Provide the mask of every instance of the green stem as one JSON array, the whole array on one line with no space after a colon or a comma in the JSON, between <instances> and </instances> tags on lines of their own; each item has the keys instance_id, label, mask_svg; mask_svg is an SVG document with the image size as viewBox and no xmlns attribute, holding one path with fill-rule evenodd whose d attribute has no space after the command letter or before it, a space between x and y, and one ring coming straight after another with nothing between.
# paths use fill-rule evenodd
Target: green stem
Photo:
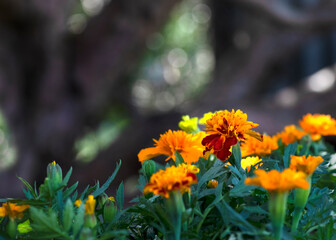
<instances>
[{"instance_id":1,"label":"green stem","mask_svg":"<svg viewBox=\"0 0 336 240\"><path fill-rule=\"evenodd\" d=\"M307 180L309 184L309 188L307 189L303 189L299 188L295 190L295 192L294 203L295 207L293 215L293 220L291 230L292 233L296 233L300 219L301 219L303 212L304 209L308 200L311 188L311 176L309 176L305 179Z\"/></svg>"},{"instance_id":2,"label":"green stem","mask_svg":"<svg viewBox=\"0 0 336 240\"><path fill-rule=\"evenodd\" d=\"M287 202L288 192L271 192L270 195L269 206L269 210L272 223L275 240L280 240L282 236L282 231L285 219L286 209Z\"/></svg>"},{"instance_id":3,"label":"green stem","mask_svg":"<svg viewBox=\"0 0 336 240\"><path fill-rule=\"evenodd\" d=\"M173 232L173 236L168 236L168 239L180 240L181 238L182 217L182 213L185 211L185 207L183 201L181 193L178 191L173 191L170 195L168 199L166 199L167 212L168 211L170 215L170 217L174 227Z\"/></svg>"}]
</instances>

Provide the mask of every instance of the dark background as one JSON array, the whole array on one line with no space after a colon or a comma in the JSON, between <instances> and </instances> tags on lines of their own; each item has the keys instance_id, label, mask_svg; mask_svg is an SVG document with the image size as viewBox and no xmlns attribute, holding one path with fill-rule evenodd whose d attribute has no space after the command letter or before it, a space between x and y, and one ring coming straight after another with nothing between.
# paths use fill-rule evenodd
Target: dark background
<instances>
[{"instance_id":1,"label":"dark background","mask_svg":"<svg viewBox=\"0 0 336 240\"><path fill-rule=\"evenodd\" d=\"M20 196L22 187L16 176L40 183L44 177L47 164L55 160L65 171L74 166L73 181L80 180L80 189L98 180L102 182L113 172L116 162L122 159L122 165L116 184L125 179L126 194L134 195L138 168L137 154L141 149L152 145L152 139L169 129L176 129L181 115L200 116L205 112L224 109L241 109L248 114L249 119L260 124L258 131L274 134L288 124L296 124L303 114L317 112L335 115L336 96L335 91L336 27L336 2L325 0L210 0L206 1L196 0L158 0L154 1L138 0L0 0L0 101L2 113L0 124L0 198Z\"/></svg>"}]
</instances>

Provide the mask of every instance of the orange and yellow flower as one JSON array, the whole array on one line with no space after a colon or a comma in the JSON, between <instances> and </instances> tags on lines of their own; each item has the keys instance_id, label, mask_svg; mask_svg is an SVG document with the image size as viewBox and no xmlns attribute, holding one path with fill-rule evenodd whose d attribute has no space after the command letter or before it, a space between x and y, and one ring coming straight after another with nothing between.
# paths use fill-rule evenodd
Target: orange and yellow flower
<instances>
[{"instance_id":1,"label":"orange and yellow flower","mask_svg":"<svg viewBox=\"0 0 336 240\"><path fill-rule=\"evenodd\" d=\"M155 143L155 147L146 148L141 150L138 155L138 160L142 163L146 160L152 159L154 157L161 155L167 155L166 161L172 158L175 162L175 151L178 151L181 155L183 159L186 163L193 163L198 161L199 157L202 157L203 155L204 148L201 142L205 135L205 133L201 132L194 134L189 134L184 131L179 130L177 131L168 130L166 133L160 135L160 139L158 140L153 139Z\"/></svg>"},{"instance_id":2,"label":"orange and yellow flower","mask_svg":"<svg viewBox=\"0 0 336 240\"><path fill-rule=\"evenodd\" d=\"M228 159L232 153L231 154L230 148L236 144L240 140L246 139L246 136L249 135L258 139L262 140L261 135L249 129L259 126L257 124L247 120L247 115L240 110L235 111L233 110L230 112L225 110L223 111L219 111L213 114L211 118L206 121L206 126L205 130L208 135L203 139L202 144L206 147L205 154L213 152L220 160L224 161Z\"/></svg>"},{"instance_id":3,"label":"orange and yellow flower","mask_svg":"<svg viewBox=\"0 0 336 240\"><path fill-rule=\"evenodd\" d=\"M291 169L285 169L282 173L276 170L272 170L268 172L261 169L255 170L256 177L252 178L248 178L244 181L246 185L255 185L260 186L264 188L270 192L286 192L295 188L300 188L307 189L309 188L309 184L306 179L306 175L302 172L298 172Z\"/></svg>"},{"instance_id":4,"label":"orange and yellow flower","mask_svg":"<svg viewBox=\"0 0 336 240\"><path fill-rule=\"evenodd\" d=\"M0 208L0 217L3 217L8 216L12 219L18 218L21 219L24 215L24 213L22 213L30 207L29 205L17 205L16 203L4 202Z\"/></svg>"},{"instance_id":5,"label":"orange and yellow flower","mask_svg":"<svg viewBox=\"0 0 336 240\"><path fill-rule=\"evenodd\" d=\"M323 162L323 158L319 156L311 156L305 157L307 156L294 156L292 155L291 157L290 168L296 171L300 171L306 173L304 174L310 175L314 172L318 165Z\"/></svg>"},{"instance_id":6,"label":"orange and yellow flower","mask_svg":"<svg viewBox=\"0 0 336 240\"><path fill-rule=\"evenodd\" d=\"M144 194L152 193L156 195L160 195L166 198L169 198L170 193L174 191L179 191L182 193L189 192L191 185L197 183L197 178L195 173L195 167L191 167L186 164L180 164L182 165L168 167L164 170L161 169L157 172L152 175L149 182L144 189ZM193 169L190 172L189 169Z\"/></svg>"},{"instance_id":7,"label":"orange and yellow flower","mask_svg":"<svg viewBox=\"0 0 336 240\"><path fill-rule=\"evenodd\" d=\"M277 134L276 137L277 139L281 139L282 143L287 146L288 145L296 141L301 139L301 138L308 133L305 132L300 130L294 125L288 125L290 126L286 126L283 131Z\"/></svg>"},{"instance_id":8,"label":"orange and yellow flower","mask_svg":"<svg viewBox=\"0 0 336 240\"><path fill-rule=\"evenodd\" d=\"M302 120L299 121L301 127L305 132L309 133L312 139L312 140L316 141L320 139L322 137L320 136L332 135L336 135L336 120L329 115L317 114L310 114L310 113L303 116Z\"/></svg>"},{"instance_id":9,"label":"orange and yellow flower","mask_svg":"<svg viewBox=\"0 0 336 240\"><path fill-rule=\"evenodd\" d=\"M248 136L245 141L241 143L241 151L242 157L245 157L251 155L255 155L262 156L269 155L272 151L277 149L278 148L277 139L276 137L264 136L263 135L263 140L262 142L257 140L257 139Z\"/></svg>"}]
</instances>

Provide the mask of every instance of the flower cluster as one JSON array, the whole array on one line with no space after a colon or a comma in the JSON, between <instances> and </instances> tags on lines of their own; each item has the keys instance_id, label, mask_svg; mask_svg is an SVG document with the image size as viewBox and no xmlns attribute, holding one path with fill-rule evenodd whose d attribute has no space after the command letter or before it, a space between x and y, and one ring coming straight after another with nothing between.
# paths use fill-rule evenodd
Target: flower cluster
<instances>
[{"instance_id":1,"label":"flower cluster","mask_svg":"<svg viewBox=\"0 0 336 240\"><path fill-rule=\"evenodd\" d=\"M331 117L330 115L316 114L306 114L299 122L301 127L305 132L309 133L312 139L312 140L316 141L320 139L322 135L323 136L332 135L336 135L336 120Z\"/></svg>"}]
</instances>

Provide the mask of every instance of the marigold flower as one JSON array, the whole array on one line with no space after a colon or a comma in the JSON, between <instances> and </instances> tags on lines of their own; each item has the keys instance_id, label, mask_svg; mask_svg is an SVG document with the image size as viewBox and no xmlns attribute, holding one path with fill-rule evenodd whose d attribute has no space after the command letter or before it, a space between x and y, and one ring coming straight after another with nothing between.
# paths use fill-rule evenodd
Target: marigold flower
<instances>
[{"instance_id":1,"label":"marigold flower","mask_svg":"<svg viewBox=\"0 0 336 240\"><path fill-rule=\"evenodd\" d=\"M95 208L96 204L96 200L95 200L93 195L89 195L87 200L85 202L85 214L88 215L93 215L94 213ZM74 202L74 204L75 206L80 207L82 203L83 202L79 199ZM110 199L112 201L114 201L114 198L112 197L107 198Z\"/></svg>"},{"instance_id":2,"label":"marigold flower","mask_svg":"<svg viewBox=\"0 0 336 240\"><path fill-rule=\"evenodd\" d=\"M207 186L210 188L216 188L218 185L218 181L214 179L210 179L212 180L209 180Z\"/></svg>"},{"instance_id":3,"label":"marigold flower","mask_svg":"<svg viewBox=\"0 0 336 240\"><path fill-rule=\"evenodd\" d=\"M192 118L191 119L189 115L184 115L186 116L182 116L182 120L180 121L178 125L180 129L188 133L192 133L198 130L198 118L196 117Z\"/></svg>"},{"instance_id":4,"label":"marigold flower","mask_svg":"<svg viewBox=\"0 0 336 240\"><path fill-rule=\"evenodd\" d=\"M270 154L272 151L277 149L278 147L277 141L276 137L264 136L263 137L263 141L259 141L254 138L248 136L245 141L241 143L241 151L242 157L247 157L245 156L253 155L264 156Z\"/></svg>"},{"instance_id":5,"label":"marigold flower","mask_svg":"<svg viewBox=\"0 0 336 240\"><path fill-rule=\"evenodd\" d=\"M299 122L300 125L303 130L310 134L311 138L315 141L320 140L321 136L332 135L336 135L336 120L331 117L330 115L316 114L310 114L310 113L303 116L303 118Z\"/></svg>"},{"instance_id":6,"label":"marigold flower","mask_svg":"<svg viewBox=\"0 0 336 240\"><path fill-rule=\"evenodd\" d=\"M246 185L255 185L260 186L264 188L270 192L286 192L292 189L297 188L309 189L309 184L306 179L306 175L302 172L297 172L291 169L286 169L282 172L278 172L277 170L272 170L268 172L261 169L255 170L256 177L252 178L248 178L244 181Z\"/></svg>"},{"instance_id":7,"label":"marigold flower","mask_svg":"<svg viewBox=\"0 0 336 240\"><path fill-rule=\"evenodd\" d=\"M77 199L74 203L75 206L79 208L82 203L83 202L79 199Z\"/></svg>"},{"instance_id":8,"label":"marigold flower","mask_svg":"<svg viewBox=\"0 0 336 240\"><path fill-rule=\"evenodd\" d=\"M291 157L290 168L294 170L304 172L305 174L310 175L314 172L318 165L323 162L323 158L320 156L307 156L309 157L303 156L294 156L292 155Z\"/></svg>"},{"instance_id":9,"label":"marigold flower","mask_svg":"<svg viewBox=\"0 0 336 240\"><path fill-rule=\"evenodd\" d=\"M16 203L6 202L2 204L2 205L0 208L0 217L3 217L8 216L12 219L18 218L21 219L24 215L24 213L22 213L30 207L29 205L17 205Z\"/></svg>"},{"instance_id":10,"label":"marigold flower","mask_svg":"<svg viewBox=\"0 0 336 240\"><path fill-rule=\"evenodd\" d=\"M180 130L176 131L168 130L165 134L161 134L159 140L153 139L155 143L155 147L146 148L141 150L138 155L138 158L141 163L154 157L161 155L167 155L166 161L172 158L175 162L175 151L178 151L181 155L186 163L190 163L197 162L199 158L203 156L204 147L201 142L205 135L205 133L201 132L194 134L189 134L185 132Z\"/></svg>"},{"instance_id":11,"label":"marigold flower","mask_svg":"<svg viewBox=\"0 0 336 240\"><path fill-rule=\"evenodd\" d=\"M160 195L166 198L169 198L169 194L174 191L180 191L182 194L190 191L190 186L197 183L197 178L195 173L189 171L190 167L185 164L180 164L182 165L168 167L164 170L161 169L157 172L152 175L149 182L144 189L144 194L152 193L156 195Z\"/></svg>"},{"instance_id":12,"label":"marigold flower","mask_svg":"<svg viewBox=\"0 0 336 240\"><path fill-rule=\"evenodd\" d=\"M201 119L199 120L199 124L206 125L207 120L211 119L212 117L215 113L211 112L207 112L209 113L205 113Z\"/></svg>"},{"instance_id":13,"label":"marigold flower","mask_svg":"<svg viewBox=\"0 0 336 240\"><path fill-rule=\"evenodd\" d=\"M249 129L259 126L257 124L247 120L247 115L240 110L235 111L233 110L230 112L226 110L216 112L211 118L207 120L205 130L208 135L203 139L202 144L206 147L205 154L212 152L221 160L224 161L228 159L232 153L231 154L230 148L236 144L237 144L238 140L244 140L248 134L249 135L261 140L261 135Z\"/></svg>"},{"instance_id":14,"label":"marigold flower","mask_svg":"<svg viewBox=\"0 0 336 240\"><path fill-rule=\"evenodd\" d=\"M286 126L283 131L277 134L276 137L277 139L281 139L282 143L287 146L288 145L296 141L301 139L301 138L308 133L305 132L300 130L294 125L288 125L290 126Z\"/></svg>"},{"instance_id":15,"label":"marigold flower","mask_svg":"<svg viewBox=\"0 0 336 240\"><path fill-rule=\"evenodd\" d=\"M93 195L89 195L88 198L85 203L85 214L89 215L93 215L94 213L96 204L96 200L95 200Z\"/></svg>"}]
</instances>

